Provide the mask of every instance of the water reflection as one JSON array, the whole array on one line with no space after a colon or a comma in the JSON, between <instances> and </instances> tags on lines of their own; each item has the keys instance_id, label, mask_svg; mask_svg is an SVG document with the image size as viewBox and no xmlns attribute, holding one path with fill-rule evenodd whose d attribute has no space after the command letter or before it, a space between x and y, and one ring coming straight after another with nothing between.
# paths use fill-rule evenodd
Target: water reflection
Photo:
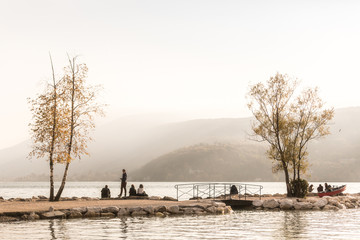
<instances>
[{"instance_id":1,"label":"water reflection","mask_svg":"<svg viewBox=\"0 0 360 240\"><path fill-rule=\"evenodd\" d=\"M49 222L50 226L49 226L51 238L52 240L56 239L54 225L54 223L55 225L54 220L49 220Z\"/></svg>"},{"instance_id":2,"label":"water reflection","mask_svg":"<svg viewBox=\"0 0 360 240\"><path fill-rule=\"evenodd\" d=\"M121 238L123 239L127 239L127 235L126 234L128 233L128 229L127 218L125 217L121 218L120 219L120 224L121 232L123 233Z\"/></svg>"},{"instance_id":3,"label":"water reflection","mask_svg":"<svg viewBox=\"0 0 360 240\"><path fill-rule=\"evenodd\" d=\"M284 212L279 212L283 215L283 219L281 220L282 224L282 227L278 230L281 232L280 235L286 238L298 238L305 232L308 225L308 220L305 218L303 218L304 213L297 211L282 211Z\"/></svg>"},{"instance_id":4,"label":"water reflection","mask_svg":"<svg viewBox=\"0 0 360 240\"><path fill-rule=\"evenodd\" d=\"M0 223L0 240L25 239L64 239L73 240L84 239L88 240L101 239L204 239L314 239L326 235L328 239L360 239L360 230L358 226L360 219L360 209L339 211L267 211L236 211L233 215L183 216L160 218L151 217L133 218L111 218L83 219L26 221L10 223Z\"/></svg>"}]
</instances>

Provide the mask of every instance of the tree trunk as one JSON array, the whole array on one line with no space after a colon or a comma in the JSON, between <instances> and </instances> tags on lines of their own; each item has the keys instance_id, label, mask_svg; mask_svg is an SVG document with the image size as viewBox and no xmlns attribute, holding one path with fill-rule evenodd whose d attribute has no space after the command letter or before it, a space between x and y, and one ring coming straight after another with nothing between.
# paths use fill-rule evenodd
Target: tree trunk
<instances>
[{"instance_id":1,"label":"tree trunk","mask_svg":"<svg viewBox=\"0 0 360 240\"><path fill-rule=\"evenodd\" d=\"M67 162L66 165L64 172L64 173L61 185L59 188L59 189L55 198L55 201L59 201L62 193L64 189L66 181L67 175L68 170L70 162Z\"/></svg>"},{"instance_id":2,"label":"tree trunk","mask_svg":"<svg viewBox=\"0 0 360 240\"><path fill-rule=\"evenodd\" d=\"M67 178L67 174L71 159L71 155L72 145L73 142L75 122L74 121L74 114L75 108L74 110L75 94L75 60L71 61L69 58L70 65L72 72L72 79L71 98L71 110L70 129L70 134L68 146L68 157L66 165L63 176L61 185L55 198L55 201L59 201L60 197L65 186L66 178Z\"/></svg>"},{"instance_id":3,"label":"tree trunk","mask_svg":"<svg viewBox=\"0 0 360 240\"><path fill-rule=\"evenodd\" d=\"M50 164L50 195L49 199L50 201L54 201L54 185L53 172L54 168L53 166L53 162L51 159Z\"/></svg>"},{"instance_id":4,"label":"tree trunk","mask_svg":"<svg viewBox=\"0 0 360 240\"><path fill-rule=\"evenodd\" d=\"M54 165L53 157L54 149L56 134L55 134L57 126L57 120L56 122L57 114L57 90L56 85L55 74L52 59L50 54L50 57L51 64L53 79L54 97L53 116L52 136L50 154L49 160L50 168L50 194L49 199L50 201L54 201L54 181L53 177Z\"/></svg>"},{"instance_id":5,"label":"tree trunk","mask_svg":"<svg viewBox=\"0 0 360 240\"><path fill-rule=\"evenodd\" d=\"M283 170L285 174L285 179L287 191L287 197L292 197L292 190L291 188L289 174L288 169L284 161L283 164L283 169L285 170Z\"/></svg>"}]
</instances>

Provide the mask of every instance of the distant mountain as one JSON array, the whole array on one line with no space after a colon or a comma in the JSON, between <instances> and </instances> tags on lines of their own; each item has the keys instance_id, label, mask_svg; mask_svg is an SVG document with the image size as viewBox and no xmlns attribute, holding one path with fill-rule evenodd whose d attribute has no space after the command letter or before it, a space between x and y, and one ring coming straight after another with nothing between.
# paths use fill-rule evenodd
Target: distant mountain
<instances>
[{"instance_id":1,"label":"distant mountain","mask_svg":"<svg viewBox=\"0 0 360 240\"><path fill-rule=\"evenodd\" d=\"M77 160L71 163L68 176L69 180L118 180L120 176L122 167L126 169L130 172L142 166L153 159L163 154L177 149L186 146L202 142L209 143L220 141L246 141L248 132L250 131L249 118L245 119L205 119L180 122L166 123L157 119L140 116L133 116L119 119L110 123L98 127L93 137L95 141L89 144L90 157L85 157L79 161ZM27 141L13 147L6 149L0 151L0 180L37 180L42 181L48 173L48 162L44 159L34 159L30 160L26 158L27 154L31 151L30 141ZM62 173L63 166L57 166L55 174L59 180Z\"/></svg>"},{"instance_id":2,"label":"distant mountain","mask_svg":"<svg viewBox=\"0 0 360 240\"><path fill-rule=\"evenodd\" d=\"M213 181L217 182L228 181L279 181L278 175L273 175L271 170L272 166L271 162L265 156L265 148L263 144L257 146L249 143L236 145L225 143L217 143L215 144L199 144L183 148L164 155L148 163L143 167L133 173L135 179L139 181Z\"/></svg>"},{"instance_id":3,"label":"distant mountain","mask_svg":"<svg viewBox=\"0 0 360 240\"><path fill-rule=\"evenodd\" d=\"M260 143L249 141L251 118L202 119L169 123L165 123L161 120L142 116L132 116L134 117L123 118L98 127L94 135L95 142L89 144L90 157L85 157L79 161L74 161L70 166L68 180L119 180L122 167L128 170L130 180L158 180L163 179L167 181L181 179L189 181L212 181L240 177L237 181L270 180L275 180L279 178L271 174L271 162L262 154L267 146ZM323 139L311 142L309 146L309 157L311 165L310 178L314 181L360 181L360 129L357 125L360 121L360 107L336 109L335 117L331 124L331 130L332 134ZM27 160L26 156L30 150L30 141L0 151L0 180L48 180L48 162L40 159ZM187 174L180 175L168 173L161 178L155 172L163 166L169 170L174 163L180 168L199 173L191 175ZM243 173L235 176L234 172L242 172L243 166L247 166L254 174ZM221 158L224 162L220 174L227 177L218 176ZM57 166L58 179L62 172L62 166ZM205 169L196 168L202 164ZM210 171L213 166L217 171ZM179 151L184 153L179 156ZM283 179L281 174L279 181Z\"/></svg>"}]
</instances>

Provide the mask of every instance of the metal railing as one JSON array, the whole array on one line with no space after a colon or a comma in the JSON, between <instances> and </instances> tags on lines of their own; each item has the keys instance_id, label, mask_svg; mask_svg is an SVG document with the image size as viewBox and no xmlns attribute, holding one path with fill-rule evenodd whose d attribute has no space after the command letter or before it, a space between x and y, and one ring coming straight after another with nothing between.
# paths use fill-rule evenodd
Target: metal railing
<instances>
[{"instance_id":1,"label":"metal railing","mask_svg":"<svg viewBox=\"0 0 360 240\"><path fill-rule=\"evenodd\" d=\"M261 191L263 187L260 185L251 184L233 183L191 183L187 184L179 184L175 185L177 193L177 200L203 198L222 199L226 199L230 198L235 195L230 194L231 185L235 185L238 191L236 195L239 199L243 199L245 200L250 197L256 197L261 199Z\"/></svg>"}]
</instances>

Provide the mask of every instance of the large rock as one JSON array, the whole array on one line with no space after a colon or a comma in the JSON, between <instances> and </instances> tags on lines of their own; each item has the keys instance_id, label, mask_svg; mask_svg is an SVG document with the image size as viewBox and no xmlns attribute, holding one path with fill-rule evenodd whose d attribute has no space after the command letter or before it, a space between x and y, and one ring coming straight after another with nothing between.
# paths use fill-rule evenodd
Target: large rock
<instances>
[{"instance_id":1,"label":"large rock","mask_svg":"<svg viewBox=\"0 0 360 240\"><path fill-rule=\"evenodd\" d=\"M210 213L215 214L217 211L217 207L213 206L211 206L207 208L206 207L206 211Z\"/></svg>"},{"instance_id":2,"label":"large rock","mask_svg":"<svg viewBox=\"0 0 360 240\"><path fill-rule=\"evenodd\" d=\"M310 210L314 207L313 206L310 202L295 202L294 204L294 208L297 210Z\"/></svg>"},{"instance_id":3,"label":"large rock","mask_svg":"<svg viewBox=\"0 0 360 240\"><path fill-rule=\"evenodd\" d=\"M89 212L89 211L97 213L101 213L102 211L101 207L87 207L87 211Z\"/></svg>"},{"instance_id":4,"label":"large rock","mask_svg":"<svg viewBox=\"0 0 360 240\"><path fill-rule=\"evenodd\" d=\"M178 200L172 197L166 196L165 197L164 195L163 200L172 201L176 201Z\"/></svg>"},{"instance_id":5,"label":"large rock","mask_svg":"<svg viewBox=\"0 0 360 240\"><path fill-rule=\"evenodd\" d=\"M74 208L70 210L73 211L78 211L82 214L85 214L87 212L87 208L85 207L80 207L78 208Z\"/></svg>"},{"instance_id":6,"label":"large rock","mask_svg":"<svg viewBox=\"0 0 360 240\"><path fill-rule=\"evenodd\" d=\"M62 218L65 218L65 213L64 213L60 211L49 211L51 212L46 212L41 214L41 218L46 219Z\"/></svg>"},{"instance_id":7,"label":"large rock","mask_svg":"<svg viewBox=\"0 0 360 240\"><path fill-rule=\"evenodd\" d=\"M155 216L158 217L166 217L164 216L166 215L161 212L156 212Z\"/></svg>"},{"instance_id":8,"label":"large rock","mask_svg":"<svg viewBox=\"0 0 360 240\"><path fill-rule=\"evenodd\" d=\"M318 207L319 208L323 208L326 204L327 206L328 201L327 198L323 198L319 199L316 203L315 201L314 206Z\"/></svg>"},{"instance_id":9,"label":"large rock","mask_svg":"<svg viewBox=\"0 0 360 240\"><path fill-rule=\"evenodd\" d=\"M293 201L290 199L281 199L280 201L279 199L280 209L285 210L289 210L293 208Z\"/></svg>"},{"instance_id":10,"label":"large rock","mask_svg":"<svg viewBox=\"0 0 360 240\"><path fill-rule=\"evenodd\" d=\"M118 213L117 216L120 217L126 216L130 215L130 213L128 209L124 208L120 208Z\"/></svg>"},{"instance_id":11,"label":"large rock","mask_svg":"<svg viewBox=\"0 0 360 240\"><path fill-rule=\"evenodd\" d=\"M129 213L131 214L136 211L139 211L144 210L140 207L135 207L131 208L128 208Z\"/></svg>"},{"instance_id":12,"label":"large rock","mask_svg":"<svg viewBox=\"0 0 360 240\"><path fill-rule=\"evenodd\" d=\"M225 209L226 205L225 207L217 207L216 209L216 213L219 214L224 214L225 213Z\"/></svg>"},{"instance_id":13,"label":"large rock","mask_svg":"<svg viewBox=\"0 0 360 240\"><path fill-rule=\"evenodd\" d=\"M233 211L232 210L231 206L226 206L224 212L225 214L229 214Z\"/></svg>"},{"instance_id":14,"label":"large rock","mask_svg":"<svg viewBox=\"0 0 360 240\"><path fill-rule=\"evenodd\" d=\"M338 210L340 209L335 206L331 205L327 205L325 206L324 206L323 210Z\"/></svg>"},{"instance_id":15,"label":"large rock","mask_svg":"<svg viewBox=\"0 0 360 240\"><path fill-rule=\"evenodd\" d=\"M173 214L177 214L181 213L179 207L180 206L169 206L168 208L167 206L167 211Z\"/></svg>"},{"instance_id":16,"label":"large rock","mask_svg":"<svg viewBox=\"0 0 360 240\"><path fill-rule=\"evenodd\" d=\"M148 213L145 211L141 209L142 210L137 210L132 212L131 215L132 216L146 216Z\"/></svg>"},{"instance_id":17,"label":"large rock","mask_svg":"<svg viewBox=\"0 0 360 240\"><path fill-rule=\"evenodd\" d=\"M72 210L74 209L70 210L70 211L67 217L70 218L82 218L83 216L83 215L80 211L76 210Z\"/></svg>"},{"instance_id":18,"label":"large rock","mask_svg":"<svg viewBox=\"0 0 360 240\"><path fill-rule=\"evenodd\" d=\"M102 208L102 213L110 213L117 214L119 212L119 208L115 206L112 206L108 207Z\"/></svg>"},{"instance_id":19,"label":"large rock","mask_svg":"<svg viewBox=\"0 0 360 240\"><path fill-rule=\"evenodd\" d=\"M146 206L148 207L144 207L143 210L147 212L148 214L153 215L154 215L154 207L150 206Z\"/></svg>"},{"instance_id":20,"label":"large rock","mask_svg":"<svg viewBox=\"0 0 360 240\"><path fill-rule=\"evenodd\" d=\"M266 200L263 202L263 206L264 208L273 209L279 207L279 204L277 200L275 199L268 199L270 200Z\"/></svg>"},{"instance_id":21,"label":"large rock","mask_svg":"<svg viewBox=\"0 0 360 240\"><path fill-rule=\"evenodd\" d=\"M355 208L355 205L351 202L346 202L345 204L346 208L350 209Z\"/></svg>"},{"instance_id":22,"label":"large rock","mask_svg":"<svg viewBox=\"0 0 360 240\"><path fill-rule=\"evenodd\" d=\"M34 212L31 212L29 216L28 215L28 220L36 220L40 219L40 216Z\"/></svg>"},{"instance_id":23,"label":"large rock","mask_svg":"<svg viewBox=\"0 0 360 240\"><path fill-rule=\"evenodd\" d=\"M184 208L183 211L183 213L189 215L189 214L193 214L195 212L193 208Z\"/></svg>"},{"instance_id":24,"label":"large rock","mask_svg":"<svg viewBox=\"0 0 360 240\"><path fill-rule=\"evenodd\" d=\"M155 213L156 212L160 212L162 213L166 212L166 206L158 206L154 208Z\"/></svg>"},{"instance_id":25,"label":"large rock","mask_svg":"<svg viewBox=\"0 0 360 240\"><path fill-rule=\"evenodd\" d=\"M95 211L91 210L88 210L84 215L84 217L89 218L101 217L100 216L100 212Z\"/></svg>"},{"instance_id":26,"label":"large rock","mask_svg":"<svg viewBox=\"0 0 360 240\"><path fill-rule=\"evenodd\" d=\"M253 206L257 208L258 207L262 207L263 205L263 200L254 200L252 203Z\"/></svg>"}]
</instances>

